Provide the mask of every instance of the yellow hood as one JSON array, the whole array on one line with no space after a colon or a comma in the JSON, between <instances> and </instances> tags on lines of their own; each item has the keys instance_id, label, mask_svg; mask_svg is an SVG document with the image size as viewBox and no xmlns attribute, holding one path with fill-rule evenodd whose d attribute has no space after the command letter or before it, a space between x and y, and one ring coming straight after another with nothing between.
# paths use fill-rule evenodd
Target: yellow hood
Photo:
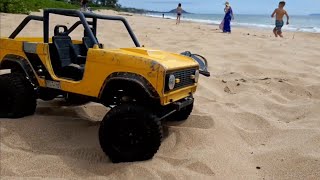
<instances>
[{"instance_id":1,"label":"yellow hood","mask_svg":"<svg viewBox=\"0 0 320 180\"><path fill-rule=\"evenodd\" d=\"M197 62L191 58L178 54L158 50L143 48L121 48L121 50L126 51L130 54L135 56L139 56L143 58L149 59L157 62L163 66L168 70L183 69L181 68L196 67L200 65Z\"/></svg>"}]
</instances>

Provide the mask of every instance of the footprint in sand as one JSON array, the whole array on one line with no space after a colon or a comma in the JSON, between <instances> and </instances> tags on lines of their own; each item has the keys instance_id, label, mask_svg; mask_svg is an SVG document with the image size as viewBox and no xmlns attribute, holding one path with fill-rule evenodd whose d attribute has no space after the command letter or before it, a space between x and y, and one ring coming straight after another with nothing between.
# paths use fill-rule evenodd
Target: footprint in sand
<instances>
[{"instance_id":1,"label":"footprint in sand","mask_svg":"<svg viewBox=\"0 0 320 180\"><path fill-rule=\"evenodd\" d=\"M229 87L227 86L224 88L224 92L231 94L232 93Z\"/></svg>"},{"instance_id":2,"label":"footprint in sand","mask_svg":"<svg viewBox=\"0 0 320 180\"><path fill-rule=\"evenodd\" d=\"M188 163L190 160L191 159L181 159L169 157L163 156L159 156L158 158L163 160L167 163L173 166L179 166L177 167L183 166L183 165Z\"/></svg>"},{"instance_id":3,"label":"footprint in sand","mask_svg":"<svg viewBox=\"0 0 320 180\"><path fill-rule=\"evenodd\" d=\"M309 96L315 99L320 99L320 85L310 85L312 86L307 86L306 88L306 92L309 92L310 93Z\"/></svg>"},{"instance_id":4,"label":"footprint in sand","mask_svg":"<svg viewBox=\"0 0 320 180\"><path fill-rule=\"evenodd\" d=\"M169 179L173 179L173 180L177 179L175 174L170 172L171 171L167 172L167 171L158 170L157 173L159 177L160 175L160 179L166 179L164 180Z\"/></svg>"},{"instance_id":5,"label":"footprint in sand","mask_svg":"<svg viewBox=\"0 0 320 180\"><path fill-rule=\"evenodd\" d=\"M58 151L57 155L64 156L78 160L82 160L93 163L110 162L111 162L108 158L100 149L96 148L87 148L69 149L66 152L66 149L64 148Z\"/></svg>"},{"instance_id":6,"label":"footprint in sand","mask_svg":"<svg viewBox=\"0 0 320 180\"><path fill-rule=\"evenodd\" d=\"M169 157L159 157L159 159L161 159L165 161L167 163L175 167L184 167L188 169L189 171L193 171L200 174L204 175L208 175L212 176L215 175L214 171L206 164L202 162L196 161L197 162L193 162L189 159L181 159Z\"/></svg>"},{"instance_id":7,"label":"footprint in sand","mask_svg":"<svg viewBox=\"0 0 320 180\"><path fill-rule=\"evenodd\" d=\"M10 168L5 167L1 167L0 169L0 173L3 177L4 176L10 177L9 176L13 177L17 175L14 171L9 169Z\"/></svg>"},{"instance_id":8,"label":"footprint in sand","mask_svg":"<svg viewBox=\"0 0 320 180\"><path fill-rule=\"evenodd\" d=\"M264 143L268 141L273 134L277 132L277 129L273 127L267 119L256 114L248 113L250 112L247 112L243 113L236 113L233 118L235 119L232 122L236 129L236 130L241 138L248 144L252 146L261 146L261 143Z\"/></svg>"},{"instance_id":9,"label":"footprint in sand","mask_svg":"<svg viewBox=\"0 0 320 180\"><path fill-rule=\"evenodd\" d=\"M202 162L196 162L192 163L188 165L187 164L187 169L191 170L192 171L196 172L200 174L210 175L211 176L215 175L215 174L211 168L209 166Z\"/></svg>"},{"instance_id":10,"label":"footprint in sand","mask_svg":"<svg viewBox=\"0 0 320 180\"><path fill-rule=\"evenodd\" d=\"M240 106L235 105L237 104L231 103L225 103L226 106L233 108L238 108Z\"/></svg>"},{"instance_id":11,"label":"footprint in sand","mask_svg":"<svg viewBox=\"0 0 320 180\"><path fill-rule=\"evenodd\" d=\"M201 104L210 103L216 102L216 100L212 98L205 97L201 96L195 96L195 98L197 102L201 102Z\"/></svg>"},{"instance_id":12,"label":"footprint in sand","mask_svg":"<svg viewBox=\"0 0 320 180\"><path fill-rule=\"evenodd\" d=\"M247 82L247 80L242 78L240 79L235 79L235 81L240 82L238 81L243 82L245 82L243 83Z\"/></svg>"},{"instance_id":13,"label":"footprint in sand","mask_svg":"<svg viewBox=\"0 0 320 180\"><path fill-rule=\"evenodd\" d=\"M263 131L267 129L271 128L271 126L269 122L264 118L256 114L248 113L250 112L247 112L243 113L237 113L234 117L233 124L237 127L245 131L250 132L254 131L255 132Z\"/></svg>"}]
</instances>

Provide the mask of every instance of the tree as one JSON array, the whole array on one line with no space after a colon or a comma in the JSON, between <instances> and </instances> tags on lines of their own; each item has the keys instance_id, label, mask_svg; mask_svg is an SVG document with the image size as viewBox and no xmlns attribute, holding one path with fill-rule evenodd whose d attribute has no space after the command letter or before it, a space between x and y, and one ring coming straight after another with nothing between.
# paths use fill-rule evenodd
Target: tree
<instances>
[{"instance_id":1,"label":"tree","mask_svg":"<svg viewBox=\"0 0 320 180\"><path fill-rule=\"evenodd\" d=\"M117 4L118 0L102 0L102 4L104 4L104 5L109 7L113 7L113 8L117 6Z\"/></svg>"},{"instance_id":2,"label":"tree","mask_svg":"<svg viewBox=\"0 0 320 180\"><path fill-rule=\"evenodd\" d=\"M0 3L0 12L9 13L21 13L28 14L29 12L25 6L25 2L20 0L1 0Z\"/></svg>"}]
</instances>

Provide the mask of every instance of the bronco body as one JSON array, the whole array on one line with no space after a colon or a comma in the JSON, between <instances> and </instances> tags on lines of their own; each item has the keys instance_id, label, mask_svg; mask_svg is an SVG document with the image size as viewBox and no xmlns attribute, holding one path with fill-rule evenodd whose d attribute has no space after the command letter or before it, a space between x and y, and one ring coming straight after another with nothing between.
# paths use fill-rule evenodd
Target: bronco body
<instances>
[{"instance_id":1,"label":"bronco body","mask_svg":"<svg viewBox=\"0 0 320 180\"><path fill-rule=\"evenodd\" d=\"M187 51L180 54L172 53L149 48L141 47L137 39L126 20L119 16L108 16L74 10L56 9L44 9L43 16L28 15L9 37L1 37L0 42L0 117L5 118L20 118L35 113L38 98L46 101L61 97L73 104L82 104L90 101L100 103L111 108L102 121L99 130L99 139L102 150L106 153L113 162L122 162L146 160L152 158L161 144L162 132L161 120L167 119L182 121L187 119L193 109L193 95L196 91L199 74L210 76L205 58ZM96 36L98 20L122 21L136 47L109 49L99 42ZM49 38L49 24L50 14L55 14L80 18L72 26L58 25L54 26L54 35ZM43 37L17 37L21 30L27 25L29 21L43 21ZM77 40L73 39L68 35L79 26L84 26L83 39Z\"/></svg>"}]
</instances>

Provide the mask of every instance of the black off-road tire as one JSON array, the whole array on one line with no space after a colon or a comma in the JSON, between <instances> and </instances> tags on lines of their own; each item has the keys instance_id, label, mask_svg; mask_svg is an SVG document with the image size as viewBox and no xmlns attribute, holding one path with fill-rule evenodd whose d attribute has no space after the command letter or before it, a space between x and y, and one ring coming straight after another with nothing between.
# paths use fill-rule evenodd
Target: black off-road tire
<instances>
[{"instance_id":1,"label":"black off-road tire","mask_svg":"<svg viewBox=\"0 0 320 180\"><path fill-rule=\"evenodd\" d=\"M16 73L11 73L9 74L0 75L0 118L21 118L25 116L31 115L35 113L36 105L37 105L36 94L32 85L23 75Z\"/></svg>"},{"instance_id":2,"label":"black off-road tire","mask_svg":"<svg viewBox=\"0 0 320 180\"><path fill-rule=\"evenodd\" d=\"M179 122L187 120L191 113L192 113L193 107L193 103L189 105L179 111L176 112L171 115L166 119L169 121L175 121Z\"/></svg>"},{"instance_id":3,"label":"black off-road tire","mask_svg":"<svg viewBox=\"0 0 320 180\"><path fill-rule=\"evenodd\" d=\"M126 162L142 161L152 159L154 155L158 150L161 144L163 133L161 122L157 118L152 112L141 106L135 105L121 105L115 107L108 112L101 123L99 131L99 137L100 145L103 151L108 155L110 159L113 163Z\"/></svg>"}]
</instances>

